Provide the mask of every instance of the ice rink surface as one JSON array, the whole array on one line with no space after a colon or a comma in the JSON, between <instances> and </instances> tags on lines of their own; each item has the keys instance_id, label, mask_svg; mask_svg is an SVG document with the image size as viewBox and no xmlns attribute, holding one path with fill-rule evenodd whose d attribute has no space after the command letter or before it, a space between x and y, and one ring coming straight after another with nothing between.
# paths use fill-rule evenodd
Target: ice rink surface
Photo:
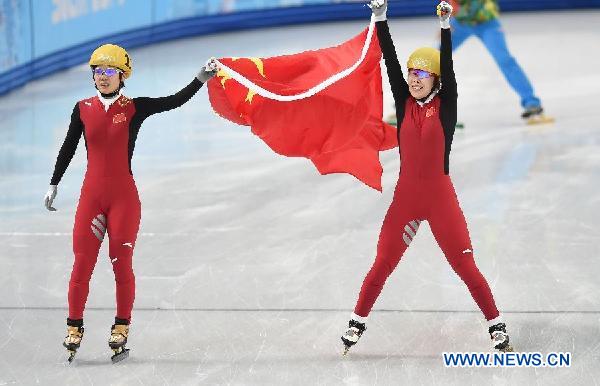
<instances>
[{"instance_id":1,"label":"ice rink surface","mask_svg":"<svg viewBox=\"0 0 600 386\"><path fill-rule=\"evenodd\" d=\"M427 225L423 227L379 297L362 341L344 358L340 340L364 277L373 260L379 229L392 195L400 164L396 149L383 153L384 193L375 192L348 175L320 176L307 160L278 157L246 128L231 124L213 114L204 88L183 108L148 119L141 129L132 163L142 203L142 223L134 260L137 290L127 361L112 366L107 341L114 313L114 278L104 243L91 284L82 346L71 366L61 343L65 334L66 292L72 262L71 231L86 160L82 142L60 186L54 214L44 210L42 203L75 101L94 94L88 68L83 65L28 84L0 99L0 384L187 385L203 384L248 385L591 385L600 383L600 265L598 253L600 205L600 52L600 11L506 14L502 18L511 50L529 76L548 113L556 118L556 124L530 127L521 123L519 101L480 42L471 38L454 55L459 91L459 118L467 127L455 135L450 169L471 233L477 263L489 282L518 352L572 352L571 368L445 368L441 353L490 350L486 324L464 285L448 266ZM270 56L336 45L360 32L369 21L360 21L265 29L192 38L131 50L135 71L125 90L128 96L163 96L186 86L209 56ZM402 62L415 47L435 43L438 24L435 18L393 19L390 28ZM391 95L385 78L386 113L391 110Z\"/></svg>"}]
</instances>

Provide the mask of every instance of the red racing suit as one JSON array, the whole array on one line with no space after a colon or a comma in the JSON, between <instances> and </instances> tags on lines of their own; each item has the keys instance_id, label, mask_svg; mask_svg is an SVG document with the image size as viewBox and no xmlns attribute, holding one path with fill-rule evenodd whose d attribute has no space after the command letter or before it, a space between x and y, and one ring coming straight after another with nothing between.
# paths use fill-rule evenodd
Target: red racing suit
<instances>
[{"instance_id":1,"label":"red racing suit","mask_svg":"<svg viewBox=\"0 0 600 386\"><path fill-rule=\"evenodd\" d=\"M150 115L177 108L189 100L203 85L195 78L188 86L171 96L159 98L131 98L121 95L106 109L98 96L79 101L74 108L66 138L59 152L51 183L57 186L74 154L82 133L85 140L88 164L75 217L73 232L73 242L74 262L68 290L69 320L74 321L82 320L89 289L89 282L98 257L99 249L106 233L109 237L109 255L115 276L117 309L116 318L129 322L135 296L135 279L132 267L132 259L141 217L141 207L137 189L131 170L131 161L138 133L142 123Z\"/></svg>"},{"instance_id":2,"label":"red racing suit","mask_svg":"<svg viewBox=\"0 0 600 386\"><path fill-rule=\"evenodd\" d=\"M423 101L417 101L410 95L408 85L403 77L386 21L377 22L377 31L396 105L396 112L399 125L398 134L401 168L393 199L384 220L379 237L376 259L363 283L354 313L363 317L368 316L387 279L395 268L417 232L421 221L427 220L435 238L451 266L467 286L472 296L488 321L497 317L498 313L489 285L476 266L473 255L473 250L466 222L449 175L449 157L456 121L457 91L452 61L451 34L449 29L441 29L441 88L435 96Z\"/></svg>"}]
</instances>

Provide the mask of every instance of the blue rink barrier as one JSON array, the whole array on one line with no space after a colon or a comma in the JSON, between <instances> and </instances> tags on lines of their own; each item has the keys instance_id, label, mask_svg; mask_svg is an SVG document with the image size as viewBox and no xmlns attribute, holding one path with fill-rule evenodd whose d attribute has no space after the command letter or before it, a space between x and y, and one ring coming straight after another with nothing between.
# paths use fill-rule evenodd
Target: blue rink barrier
<instances>
[{"instance_id":1,"label":"blue rink barrier","mask_svg":"<svg viewBox=\"0 0 600 386\"><path fill-rule=\"evenodd\" d=\"M171 12L167 9L160 9L164 14L156 15L157 7L169 5L176 10L176 0L159 3L155 0L129 0L121 7L114 5L112 9L91 11L87 8L71 8L61 13L54 9L52 0L19 1L16 6L0 5L0 96L30 81L87 61L91 52L102 43L110 42L121 45L127 49L185 37L256 28L358 19L368 20L370 13L364 2L334 2L330 0L306 0L302 6L252 9L263 6L261 0L244 0L236 3L240 10L222 14L218 7L222 2L212 0L195 1L187 0L190 8ZM502 12L520 11L600 8L600 0L499 0ZM392 17L409 17L431 15L436 0L390 0L388 15ZM107 24L121 27L119 32L107 35L103 30ZM194 16L183 17L186 13ZM83 16L77 16L78 10Z\"/></svg>"}]
</instances>

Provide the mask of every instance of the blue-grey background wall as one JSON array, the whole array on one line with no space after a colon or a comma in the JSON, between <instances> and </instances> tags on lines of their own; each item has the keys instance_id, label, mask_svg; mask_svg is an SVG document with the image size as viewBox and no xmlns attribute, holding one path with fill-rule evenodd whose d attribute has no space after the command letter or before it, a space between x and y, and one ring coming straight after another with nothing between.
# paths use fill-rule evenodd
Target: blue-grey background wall
<instances>
[{"instance_id":1,"label":"blue-grey background wall","mask_svg":"<svg viewBox=\"0 0 600 386\"><path fill-rule=\"evenodd\" d=\"M94 48L108 41L128 48L194 35L269 26L363 18L368 18L370 14L363 1L307 0L280 0L276 1L256 0L0 0L0 96L32 80L62 69L85 62ZM550 9L600 8L600 0L499 0L503 12ZM406 17L430 14L437 1L433 0L391 0L388 15Z\"/></svg>"}]
</instances>

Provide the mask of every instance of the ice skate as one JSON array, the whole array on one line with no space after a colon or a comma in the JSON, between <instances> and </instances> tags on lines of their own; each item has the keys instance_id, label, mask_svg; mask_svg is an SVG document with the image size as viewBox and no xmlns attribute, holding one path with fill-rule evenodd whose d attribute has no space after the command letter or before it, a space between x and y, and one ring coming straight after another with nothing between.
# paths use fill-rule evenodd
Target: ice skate
<instances>
[{"instance_id":1,"label":"ice skate","mask_svg":"<svg viewBox=\"0 0 600 386\"><path fill-rule=\"evenodd\" d=\"M520 116L525 120L528 125L532 125L550 123L555 122L554 118L547 116L543 113L543 109L540 105L535 107L530 107L525 110Z\"/></svg>"},{"instance_id":2,"label":"ice skate","mask_svg":"<svg viewBox=\"0 0 600 386\"><path fill-rule=\"evenodd\" d=\"M514 352L513 348L509 342L509 336L506 331L506 327L505 323L498 323L498 324L491 326L488 331L490 335L494 349L503 352Z\"/></svg>"},{"instance_id":3,"label":"ice skate","mask_svg":"<svg viewBox=\"0 0 600 386\"><path fill-rule=\"evenodd\" d=\"M356 344L366 329L365 323L361 323L355 320L351 319L349 322L349 327L346 331L341 338L345 346L343 354L345 356L348 352L351 347Z\"/></svg>"},{"instance_id":4,"label":"ice skate","mask_svg":"<svg viewBox=\"0 0 600 386\"><path fill-rule=\"evenodd\" d=\"M68 361L70 364L73 360L80 346L83 336L84 330L83 326L67 326L67 335L64 340L63 345L67 349L69 353Z\"/></svg>"},{"instance_id":5,"label":"ice skate","mask_svg":"<svg viewBox=\"0 0 600 386\"><path fill-rule=\"evenodd\" d=\"M112 362L116 363L128 358L129 354L129 349L125 348L127 341L128 334L129 330L129 326L124 324L116 324L112 326L111 331L111 335L109 339L109 346L112 350L114 354L111 357Z\"/></svg>"}]
</instances>

